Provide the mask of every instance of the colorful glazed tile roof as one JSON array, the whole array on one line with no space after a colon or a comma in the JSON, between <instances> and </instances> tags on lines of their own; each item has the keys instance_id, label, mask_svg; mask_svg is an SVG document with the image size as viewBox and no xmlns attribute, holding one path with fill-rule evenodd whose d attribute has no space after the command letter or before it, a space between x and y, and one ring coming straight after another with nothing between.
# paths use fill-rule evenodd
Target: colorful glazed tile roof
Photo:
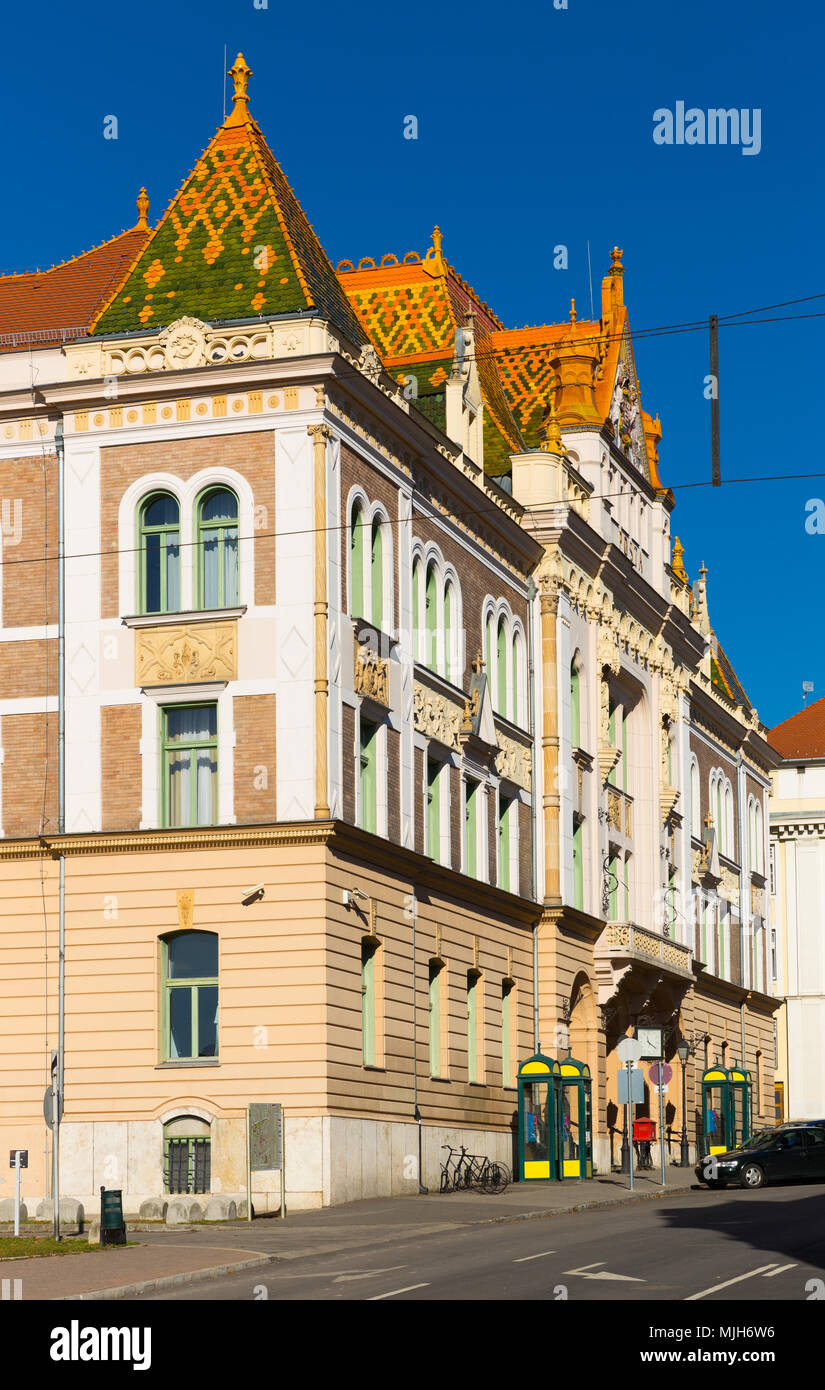
<instances>
[{"instance_id":1,"label":"colorful glazed tile roof","mask_svg":"<svg viewBox=\"0 0 825 1390\"><path fill-rule=\"evenodd\" d=\"M711 677L712 683L736 704L748 710L752 708L751 704L738 678L728 657L716 639L716 651L711 657Z\"/></svg>"},{"instance_id":2,"label":"colorful glazed tile roof","mask_svg":"<svg viewBox=\"0 0 825 1390\"><path fill-rule=\"evenodd\" d=\"M770 744L787 760L825 758L825 697L823 697L772 728L768 737Z\"/></svg>"},{"instance_id":3,"label":"colorful glazed tile roof","mask_svg":"<svg viewBox=\"0 0 825 1390\"><path fill-rule=\"evenodd\" d=\"M66 330L73 330L67 337L83 336L78 330L88 330L103 304L146 244L151 232L146 225L138 225L101 245L50 269L0 277L0 351L13 351L29 343L46 344L61 341Z\"/></svg>"},{"instance_id":4,"label":"colorful glazed tile roof","mask_svg":"<svg viewBox=\"0 0 825 1390\"><path fill-rule=\"evenodd\" d=\"M140 251L126 277L111 296L94 324L94 333L118 333L140 328L158 328L186 315L206 321L243 319L314 311L332 323L356 346L365 341L364 333L317 238L282 171L246 107L246 81L250 73L240 54L232 71L236 88L235 106L168 207L149 241Z\"/></svg>"}]
</instances>

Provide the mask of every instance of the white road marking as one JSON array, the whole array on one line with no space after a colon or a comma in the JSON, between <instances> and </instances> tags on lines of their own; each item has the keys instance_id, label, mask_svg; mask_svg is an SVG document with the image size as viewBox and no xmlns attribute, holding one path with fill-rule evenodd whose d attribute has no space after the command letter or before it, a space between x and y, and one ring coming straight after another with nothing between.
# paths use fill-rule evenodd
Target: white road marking
<instances>
[{"instance_id":1,"label":"white road marking","mask_svg":"<svg viewBox=\"0 0 825 1390\"><path fill-rule=\"evenodd\" d=\"M367 1301L377 1301L395 1296L405 1292L411 1291L421 1287L428 1287L428 1283L425 1282L386 1292L380 1295L371 1296Z\"/></svg>"},{"instance_id":2,"label":"white road marking","mask_svg":"<svg viewBox=\"0 0 825 1390\"><path fill-rule=\"evenodd\" d=\"M340 1272L333 1280L333 1282L339 1282L350 1281L374 1277L385 1272L392 1272L407 1266L401 1265L399 1266L386 1267L379 1269L369 1270L365 1272Z\"/></svg>"},{"instance_id":3,"label":"white road marking","mask_svg":"<svg viewBox=\"0 0 825 1390\"><path fill-rule=\"evenodd\" d=\"M763 1277L773 1277L794 1268L798 1267L798 1265L794 1263L776 1268L764 1274Z\"/></svg>"},{"instance_id":4,"label":"white road marking","mask_svg":"<svg viewBox=\"0 0 825 1390\"><path fill-rule=\"evenodd\" d=\"M607 1271L589 1272L599 1269L597 1268L605 1262L601 1261L590 1265L562 1272L567 1275L579 1275L584 1278L589 1279L612 1280L631 1282L646 1282L646 1280L636 1277L612 1273Z\"/></svg>"},{"instance_id":5,"label":"white road marking","mask_svg":"<svg viewBox=\"0 0 825 1390\"><path fill-rule=\"evenodd\" d=\"M542 1252L525 1257L521 1257L513 1261L514 1263L527 1262L539 1258L554 1254L554 1251L549 1251L545 1252Z\"/></svg>"},{"instance_id":6,"label":"white road marking","mask_svg":"<svg viewBox=\"0 0 825 1390\"><path fill-rule=\"evenodd\" d=\"M775 1269L775 1261L774 1263L763 1266L731 1279L718 1284L698 1293L689 1296L683 1301L696 1301L710 1294L758 1275L767 1273L766 1271Z\"/></svg>"}]
</instances>

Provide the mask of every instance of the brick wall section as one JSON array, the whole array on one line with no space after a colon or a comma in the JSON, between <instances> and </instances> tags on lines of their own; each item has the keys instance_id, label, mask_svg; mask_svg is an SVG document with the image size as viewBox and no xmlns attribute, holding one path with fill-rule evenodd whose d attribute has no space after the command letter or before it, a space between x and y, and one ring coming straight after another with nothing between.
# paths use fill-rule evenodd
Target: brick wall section
<instances>
[{"instance_id":1,"label":"brick wall section","mask_svg":"<svg viewBox=\"0 0 825 1390\"><path fill-rule=\"evenodd\" d=\"M137 704L117 706L102 706L101 711L101 809L103 830L137 830L142 816L142 772L140 746L142 723L142 708Z\"/></svg>"},{"instance_id":2,"label":"brick wall section","mask_svg":"<svg viewBox=\"0 0 825 1390\"><path fill-rule=\"evenodd\" d=\"M5 627L42 625L57 622L57 462L55 454L48 454L44 461L40 456L0 460L0 512L4 531L2 555L3 565L2 622ZM53 559L43 562L44 548Z\"/></svg>"},{"instance_id":3,"label":"brick wall section","mask_svg":"<svg viewBox=\"0 0 825 1390\"><path fill-rule=\"evenodd\" d=\"M274 694L234 697L233 712L236 740L234 754L234 807L237 824L272 823L276 818L276 698Z\"/></svg>"},{"instance_id":4,"label":"brick wall section","mask_svg":"<svg viewBox=\"0 0 825 1390\"><path fill-rule=\"evenodd\" d=\"M719 753L702 742L691 740L691 753L695 753L699 771L702 836L704 833L705 821L709 808L715 824L717 815L716 807L710 808L710 798L709 779L711 771L716 768L722 768L726 777L730 780L733 795L734 841L738 851L737 775L735 762L728 756Z\"/></svg>"},{"instance_id":5,"label":"brick wall section","mask_svg":"<svg viewBox=\"0 0 825 1390\"><path fill-rule=\"evenodd\" d=\"M344 820L351 824L355 823L356 802L355 793L355 711L350 705L342 705L342 756L343 778L343 800L342 815Z\"/></svg>"},{"instance_id":6,"label":"brick wall section","mask_svg":"<svg viewBox=\"0 0 825 1390\"><path fill-rule=\"evenodd\" d=\"M502 581L488 568L482 555L474 556L463 549L432 520L414 514L413 523L413 537L426 543L433 542L439 546L446 562L453 565L459 578L465 643L462 688L466 690L469 684L471 663L479 649L484 655L484 645L481 616L484 599L490 594L497 599L502 597L507 599L515 616L521 619L526 639L528 631L528 613L526 600L521 598L514 587Z\"/></svg>"},{"instance_id":7,"label":"brick wall section","mask_svg":"<svg viewBox=\"0 0 825 1390\"><path fill-rule=\"evenodd\" d=\"M341 444L341 501L342 511L340 532L341 586L341 607L343 612L349 612L347 581L350 543L349 520L346 509L349 493L354 486L359 485L364 489L371 503L379 503L384 506L393 525L384 529L383 542L391 542L393 559L394 628L398 626L399 602L398 531L398 489L346 444Z\"/></svg>"},{"instance_id":8,"label":"brick wall section","mask_svg":"<svg viewBox=\"0 0 825 1390\"><path fill-rule=\"evenodd\" d=\"M110 447L102 450L101 469L101 565L102 579L101 614L103 618L134 613L137 607L137 595L123 595L118 605L118 511L123 494L136 479L155 471L165 471L184 481L203 468L218 465L235 470L252 486L255 507L266 507L266 525L260 529L267 532L275 531L275 450L273 432L262 431L241 435L227 435ZM255 600L257 604L275 604L275 538L262 538L255 541Z\"/></svg>"},{"instance_id":9,"label":"brick wall section","mask_svg":"<svg viewBox=\"0 0 825 1390\"><path fill-rule=\"evenodd\" d=\"M387 728L386 733L387 755L388 838L395 843L401 843L400 810L400 732Z\"/></svg>"},{"instance_id":10,"label":"brick wall section","mask_svg":"<svg viewBox=\"0 0 825 1390\"><path fill-rule=\"evenodd\" d=\"M45 813L42 825L43 833L56 833L58 825L57 776L58 771L57 752L58 717L56 712L48 716L48 766L47 761L46 714L3 715L0 725L4 757L2 772L3 798L3 828L7 838L23 837L41 833L41 817L44 799L44 778L46 782Z\"/></svg>"},{"instance_id":11,"label":"brick wall section","mask_svg":"<svg viewBox=\"0 0 825 1390\"><path fill-rule=\"evenodd\" d=\"M451 802L450 800L450 826L451 862L453 869L457 871L461 871L463 823L461 775L457 768L449 767Z\"/></svg>"},{"instance_id":12,"label":"brick wall section","mask_svg":"<svg viewBox=\"0 0 825 1390\"><path fill-rule=\"evenodd\" d=\"M532 838L531 807L519 801L518 805L519 825L519 890L522 897L532 898L533 894L532 875Z\"/></svg>"},{"instance_id":13,"label":"brick wall section","mask_svg":"<svg viewBox=\"0 0 825 1390\"><path fill-rule=\"evenodd\" d=\"M0 650L0 699L24 699L41 698L47 695L58 696L58 644L56 639L36 639L31 641L5 642ZM4 567L4 581L8 572Z\"/></svg>"},{"instance_id":14,"label":"brick wall section","mask_svg":"<svg viewBox=\"0 0 825 1390\"><path fill-rule=\"evenodd\" d=\"M425 754L423 750L416 748L414 752L415 783L414 792L414 811L415 851L421 854L425 853L425 834L426 794L423 790L425 783Z\"/></svg>"}]
</instances>

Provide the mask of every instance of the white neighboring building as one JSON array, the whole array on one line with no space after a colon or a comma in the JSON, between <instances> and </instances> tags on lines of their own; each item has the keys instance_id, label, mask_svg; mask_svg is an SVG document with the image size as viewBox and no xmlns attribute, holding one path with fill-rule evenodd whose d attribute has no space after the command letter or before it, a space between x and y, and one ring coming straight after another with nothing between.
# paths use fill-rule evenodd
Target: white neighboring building
<instances>
[{"instance_id":1,"label":"white neighboring building","mask_svg":"<svg viewBox=\"0 0 825 1390\"><path fill-rule=\"evenodd\" d=\"M785 1004L777 1019L778 1043L777 1087L785 1087L776 1097L779 1118L816 1119L825 1117L825 697L773 728L769 740L785 760L774 772L770 816L771 968L776 977L776 992L785 996ZM780 1114L780 1102L784 1100L784 1114Z\"/></svg>"}]
</instances>

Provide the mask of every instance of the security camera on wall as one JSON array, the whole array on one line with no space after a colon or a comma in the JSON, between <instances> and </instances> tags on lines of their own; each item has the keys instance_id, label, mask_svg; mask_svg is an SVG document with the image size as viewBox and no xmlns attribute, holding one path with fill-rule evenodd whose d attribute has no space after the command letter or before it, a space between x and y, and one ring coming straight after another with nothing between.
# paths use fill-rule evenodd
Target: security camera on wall
<instances>
[{"instance_id":1,"label":"security camera on wall","mask_svg":"<svg viewBox=\"0 0 825 1390\"><path fill-rule=\"evenodd\" d=\"M243 906L248 906L255 902L262 900L265 895L265 890L264 885L260 884L245 891L242 895L241 901Z\"/></svg>"}]
</instances>

